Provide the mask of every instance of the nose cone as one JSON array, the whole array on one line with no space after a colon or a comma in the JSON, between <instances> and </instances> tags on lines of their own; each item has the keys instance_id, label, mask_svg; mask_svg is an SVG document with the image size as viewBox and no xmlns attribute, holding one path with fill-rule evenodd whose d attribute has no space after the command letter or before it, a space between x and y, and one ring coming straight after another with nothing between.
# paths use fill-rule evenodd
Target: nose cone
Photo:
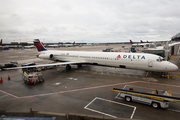
<instances>
[{"instance_id":1,"label":"nose cone","mask_svg":"<svg viewBox=\"0 0 180 120\"><path fill-rule=\"evenodd\" d=\"M177 71L178 70L178 66L174 64L169 62L169 66L168 64L167 69L170 73L170 71Z\"/></svg>"}]
</instances>

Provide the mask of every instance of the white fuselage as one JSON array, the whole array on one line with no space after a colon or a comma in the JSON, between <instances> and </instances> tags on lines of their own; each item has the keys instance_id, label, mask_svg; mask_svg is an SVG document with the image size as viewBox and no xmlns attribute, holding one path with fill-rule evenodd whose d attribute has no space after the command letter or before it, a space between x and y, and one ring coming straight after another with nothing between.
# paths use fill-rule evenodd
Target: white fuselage
<instances>
[{"instance_id":1,"label":"white fuselage","mask_svg":"<svg viewBox=\"0 0 180 120\"><path fill-rule=\"evenodd\" d=\"M79 51L61 51L49 50L45 51L39 52L38 58L45 59L57 60L67 62L77 62L88 63L96 65L108 66L120 68L134 69L150 71L162 72L166 72L175 71L179 68L174 64L172 63L167 61L163 61L161 56L156 55L152 54L140 53L133 53L115 52L116 53L108 52L89 52L83 51L85 52Z\"/></svg>"}]
</instances>

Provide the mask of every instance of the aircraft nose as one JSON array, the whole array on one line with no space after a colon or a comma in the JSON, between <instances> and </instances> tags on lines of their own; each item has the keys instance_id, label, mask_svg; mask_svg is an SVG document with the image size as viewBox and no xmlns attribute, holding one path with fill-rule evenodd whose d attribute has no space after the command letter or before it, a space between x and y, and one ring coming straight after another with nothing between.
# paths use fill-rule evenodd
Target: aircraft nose
<instances>
[{"instance_id":1,"label":"aircraft nose","mask_svg":"<svg viewBox=\"0 0 180 120\"><path fill-rule=\"evenodd\" d=\"M172 63L170 63L168 68L170 72L171 71L175 71L178 70L178 66Z\"/></svg>"},{"instance_id":2,"label":"aircraft nose","mask_svg":"<svg viewBox=\"0 0 180 120\"><path fill-rule=\"evenodd\" d=\"M178 70L178 66L176 65L174 65L174 69L175 71Z\"/></svg>"}]
</instances>

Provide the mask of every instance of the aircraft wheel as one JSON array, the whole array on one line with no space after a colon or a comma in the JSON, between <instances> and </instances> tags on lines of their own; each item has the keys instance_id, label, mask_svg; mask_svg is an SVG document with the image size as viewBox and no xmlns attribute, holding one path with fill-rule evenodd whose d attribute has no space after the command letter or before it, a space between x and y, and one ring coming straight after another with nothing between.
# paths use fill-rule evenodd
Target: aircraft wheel
<instances>
[{"instance_id":1,"label":"aircraft wheel","mask_svg":"<svg viewBox=\"0 0 180 120\"><path fill-rule=\"evenodd\" d=\"M43 78L41 82L44 83L44 79Z\"/></svg>"},{"instance_id":2,"label":"aircraft wheel","mask_svg":"<svg viewBox=\"0 0 180 120\"><path fill-rule=\"evenodd\" d=\"M29 82L27 81L24 82L27 84L29 84Z\"/></svg>"},{"instance_id":3,"label":"aircraft wheel","mask_svg":"<svg viewBox=\"0 0 180 120\"><path fill-rule=\"evenodd\" d=\"M67 65L66 68L66 70L71 70L71 66L69 65Z\"/></svg>"},{"instance_id":4,"label":"aircraft wheel","mask_svg":"<svg viewBox=\"0 0 180 120\"><path fill-rule=\"evenodd\" d=\"M78 66L77 64L78 68L82 67L82 64L78 64Z\"/></svg>"}]
</instances>

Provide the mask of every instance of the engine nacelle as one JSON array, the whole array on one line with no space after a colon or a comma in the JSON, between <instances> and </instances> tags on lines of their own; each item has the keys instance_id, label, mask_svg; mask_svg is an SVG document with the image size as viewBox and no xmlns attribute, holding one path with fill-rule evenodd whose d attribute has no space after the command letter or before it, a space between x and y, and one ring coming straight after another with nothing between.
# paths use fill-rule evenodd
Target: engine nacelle
<instances>
[{"instance_id":1,"label":"engine nacelle","mask_svg":"<svg viewBox=\"0 0 180 120\"><path fill-rule=\"evenodd\" d=\"M40 54L36 56L41 59L53 59L53 54L48 55L50 54Z\"/></svg>"},{"instance_id":2,"label":"engine nacelle","mask_svg":"<svg viewBox=\"0 0 180 120\"><path fill-rule=\"evenodd\" d=\"M49 58L50 56L50 59L53 59L53 54L50 54Z\"/></svg>"}]
</instances>

